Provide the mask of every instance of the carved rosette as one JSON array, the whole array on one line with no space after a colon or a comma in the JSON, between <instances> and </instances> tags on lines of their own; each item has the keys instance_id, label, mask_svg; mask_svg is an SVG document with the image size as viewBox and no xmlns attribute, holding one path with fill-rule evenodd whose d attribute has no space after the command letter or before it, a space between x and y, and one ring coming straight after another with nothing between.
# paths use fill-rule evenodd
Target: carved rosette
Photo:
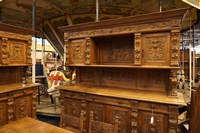
<instances>
[{"instance_id":1,"label":"carved rosette","mask_svg":"<svg viewBox=\"0 0 200 133\"><path fill-rule=\"evenodd\" d=\"M171 71L171 76L169 77L170 81L169 79L170 83L170 92L169 96L173 97L177 97L178 96L177 87L178 80L177 77L177 70L173 69Z\"/></svg>"},{"instance_id":2,"label":"carved rosette","mask_svg":"<svg viewBox=\"0 0 200 133\"><path fill-rule=\"evenodd\" d=\"M180 19L173 19L172 21L171 19L172 28L180 28L181 27L180 23Z\"/></svg>"},{"instance_id":3,"label":"carved rosette","mask_svg":"<svg viewBox=\"0 0 200 133\"><path fill-rule=\"evenodd\" d=\"M2 38L2 64L5 64L3 65L8 64L8 59L10 55L8 49L8 38Z\"/></svg>"},{"instance_id":4,"label":"carved rosette","mask_svg":"<svg viewBox=\"0 0 200 133\"><path fill-rule=\"evenodd\" d=\"M63 41L65 41L65 45L66 51L65 49L66 60L66 64L69 64L69 40L67 39Z\"/></svg>"},{"instance_id":5,"label":"carved rosette","mask_svg":"<svg viewBox=\"0 0 200 133\"><path fill-rule=\"evenodd\" d=\"M8 123L12 121L13 121L14 117L14 103L13 99L8 99L8 103L7 101L8 107Z\"/></svg>"},{"instance_id":6,"label":"carved rosette","mask_svg":"<svg viewBox=\"0 0 200 133\"><path fill-rule=\"evenodd\" d=\"M179 55L180 41L180 31L178 30L174 30L172 31L171 32L171 64L169 65L174 66L178 66L179 59Z\"/></svg>"},{"instance_id":7,"label":"carved rosette","mask_svg":"<svg viewBox=\"0 0 200 133\"><path fill-rule=\"evenodd\" d=\"M91 64L91 39L90 38L86 38L86 45L85 58L85 64L87 65Z\"/></svg>"},{"instance_id":8,"label":"carved rosette","mask_svg":"<svg viewBox=\"0 0 200 133\"><path fill-rule=\"evenodd\" d=\"M27 62L28 64L32 64L31 51L32 40L30 39L29 38L27 45Z\"/></svg>"},{"instance_id":9,"label":"carved rosette","mask_svg":"<svg viewBox=\"0 0 200 133\"><path fill-rule=\"evenodd\" d=\"M177 129L178 121L176 116L171 116L170 114L169 119L169 131L168 129L169 133L177 133Z\"/></svg>"},{"instance_id":10,"label":"carved rosette","mask_svg":"<svg viewBox=\"0 0 200 133\"><path fill-rule=\"evenodd\" d=\"M134 61L134 65L141 65L141 33L136 33L135 36L135 42L134 46L135 44L134 53L135 51L134 55L135 54L134 58L135 57Z\"/></svg>"},{"instance_id":11,"label":"carved rosette","mask_svg":"<svg viewBox=\"0 0 200 133\"><path fill-rule=\"evenodd\" d=\"M131 133L137 133L138 129L138 121L137 123L138 119L138 110L134 109L132 109L131 112Z\"/></svg>"}]
</instances>

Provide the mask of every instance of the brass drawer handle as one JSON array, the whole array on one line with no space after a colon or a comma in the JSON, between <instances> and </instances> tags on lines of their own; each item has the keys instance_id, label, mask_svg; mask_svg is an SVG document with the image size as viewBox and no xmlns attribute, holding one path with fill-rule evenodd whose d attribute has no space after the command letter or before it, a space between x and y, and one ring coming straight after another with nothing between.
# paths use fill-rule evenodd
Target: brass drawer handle
<instances>
[{"instance_id":1,"label":"brass drawer handle","mask_svg":"<svg viewBox=\"0 0 200 133\"><path fill-rule=\"evenodd\" d=\"M23 93L26 93L26 90L24 90Z\"/></svg>"},{"instance_id":2,"label":"brass drawer handle","mask_svg":"<svg viewBox=\"0 0 200 133\"><path fill-rule=\"evenodd\" d=\"M122 104L122 101L120 100L117 102L120 104Z\"/></svg>"}]
</instances>

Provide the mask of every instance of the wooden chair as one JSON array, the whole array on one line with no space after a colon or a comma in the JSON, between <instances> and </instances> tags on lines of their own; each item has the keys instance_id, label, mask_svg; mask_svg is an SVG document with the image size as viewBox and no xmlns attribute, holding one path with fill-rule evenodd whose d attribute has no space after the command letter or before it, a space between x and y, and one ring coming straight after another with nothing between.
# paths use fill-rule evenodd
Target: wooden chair
<instances>
[{"instance_id":1,"label":"wooden chair","mask_svg":"<svg viewBox=\"0 0 200 133\"><path fill-rule=\"evenodd\" d=\"M118 120L117 116L115 119L115 123L114 125L112 124L99 121L97 121L93 120L93 111L90 111L89 127L89 133L118 133Z\"/></svg>"},{"instance_id":2,"label":"wooden chair","mask_svg":"<svg viewBox=\"0 0 200 133\"><path fill-rule=\"evenodd\" d=\"M76 117L71 115L61 115L61 119L62 118L60 123L60 127L64 128L65 129L73 131L77 133L82 133L83 129L83 118L84 112L85 111L81 110L80 117ZM79 130L76 130L77 129Z\"/></svg>"}]
</instances>

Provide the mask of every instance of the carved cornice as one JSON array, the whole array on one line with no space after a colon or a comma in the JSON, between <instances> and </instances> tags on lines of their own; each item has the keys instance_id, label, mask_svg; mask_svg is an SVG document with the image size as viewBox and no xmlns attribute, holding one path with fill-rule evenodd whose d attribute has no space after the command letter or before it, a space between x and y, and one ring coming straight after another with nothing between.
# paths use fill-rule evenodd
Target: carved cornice
<instances>
[{"instance_id":1,"label":"carved cornice","mask_svg":"<svg viewBox=\"0 0 200 133\"><path fill-rule=\"evenodd\" d=\"M22 40L28 40L33 36L29 35L26 35L14 33L2 31L0 31L0 36L6 38L10 38Z\"/></svg>"},{"instance_id":2,"label":"carved cornice","mask_svg":"<svg viewBox=\"0 0 200 133\"><path fill-rule=\"evenodd\" d=\"M69 32L68 37L69 38L75 38L89 36L95 36L106 35L122 33L132 33L146 31L148 30L151 31L149 30L153 31L151 30L170 29L172 27L172 23L170 22L162 22L160 23L154 23L146 24L125 26L106 28L91 30L86 30L74 32Z\"/></svg>"}]
</instances>

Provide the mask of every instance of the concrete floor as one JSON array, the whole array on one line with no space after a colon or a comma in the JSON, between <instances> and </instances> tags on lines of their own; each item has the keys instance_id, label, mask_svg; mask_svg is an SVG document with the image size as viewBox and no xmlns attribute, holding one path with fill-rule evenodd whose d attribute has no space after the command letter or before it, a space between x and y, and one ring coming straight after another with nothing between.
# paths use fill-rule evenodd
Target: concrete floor
<instances>
[{"instance_id":1,"label":"concrete floor","mask_svg":"<svg viewBox=\"0 0 200 133\"><path fill-rule=\"evenodd\" d=\"M41 95L40 98L40 104L37 103L36 108L36 112L38 120L40 120L47 123L54 125L59 127L60 121L60 116L61 110L59 105L61 104L56 104L59 106L56 106L56 111L54 111L54 104L51 103L51 100L49 96Z\"/></svg>"}]
</instances>

